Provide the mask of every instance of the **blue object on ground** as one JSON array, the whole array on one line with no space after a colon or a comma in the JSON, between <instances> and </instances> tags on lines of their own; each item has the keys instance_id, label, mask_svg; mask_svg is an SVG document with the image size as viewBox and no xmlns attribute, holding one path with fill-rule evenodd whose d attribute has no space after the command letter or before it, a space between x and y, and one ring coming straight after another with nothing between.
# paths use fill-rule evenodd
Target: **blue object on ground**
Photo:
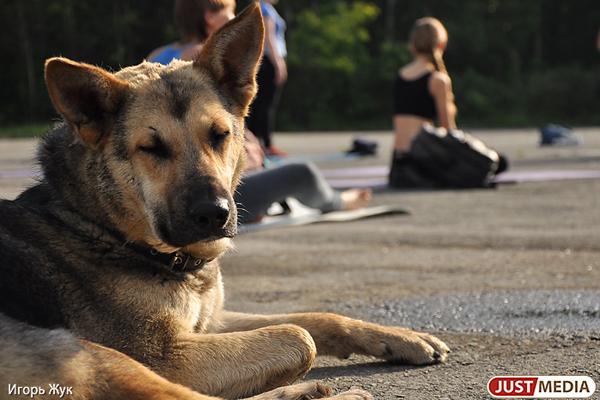
<instances>
[{"instance_id":1,"label":"blue object on ground","mask_svg":"<svg viewBox=\"0 0 600 400\"><path fill-rule=\"evenodd\" d=\"M540 129L541 135L540 146L575 146L580 145L584 142L580 137L574 134L572 130L563 126L553 124L549 124Z\"/></svg>"}]
</instances>

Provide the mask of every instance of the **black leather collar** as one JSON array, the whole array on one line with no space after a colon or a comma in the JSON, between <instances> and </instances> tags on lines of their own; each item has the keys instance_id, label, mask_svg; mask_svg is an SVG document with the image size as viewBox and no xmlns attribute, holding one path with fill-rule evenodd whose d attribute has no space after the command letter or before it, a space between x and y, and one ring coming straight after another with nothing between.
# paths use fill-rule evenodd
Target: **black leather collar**
<instances>
[{"instance_id":1,"label":"black leather collar","mask_svg":"<svg viewBox=\"0 0 600 400\"><path fill-rule=\"evenodd\" d=\"M205 259L196 257L182 252L166 253L162 253L152 248L139 245L132 243L130 243L126 246L130 248L152 260L161 264L169 270L175 272L180 272L191 273L199 271L208 263L215 259Z\"/></svg>"}]
</instances>

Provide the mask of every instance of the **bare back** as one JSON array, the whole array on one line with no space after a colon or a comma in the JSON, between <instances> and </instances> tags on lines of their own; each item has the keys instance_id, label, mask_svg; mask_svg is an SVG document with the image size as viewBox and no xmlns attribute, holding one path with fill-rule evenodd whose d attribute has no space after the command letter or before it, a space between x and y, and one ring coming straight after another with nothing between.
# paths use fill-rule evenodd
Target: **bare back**
<instances>
[{"instance_id":1,"label":"bare back","mask_svg":"<svg viewBox=\"0 0 600 400\"><path fill-rule=\"evenodd\" d=\"M395 138L394 148L401 151L405 151L409 149L411 141L424 125L428 124L433 125L436 117L441 126L451 129L455 127L454 117L455 115L455 109L452 91L448 75L434 70L432 65L416 60L400 69L398 73L400 78L407 82L415 82L429 75L426 87L427 95L431 96L435 105L435 117L431 118L410 113L399 113L395 111L393 119Z\"/></svg>"}]
</instances>

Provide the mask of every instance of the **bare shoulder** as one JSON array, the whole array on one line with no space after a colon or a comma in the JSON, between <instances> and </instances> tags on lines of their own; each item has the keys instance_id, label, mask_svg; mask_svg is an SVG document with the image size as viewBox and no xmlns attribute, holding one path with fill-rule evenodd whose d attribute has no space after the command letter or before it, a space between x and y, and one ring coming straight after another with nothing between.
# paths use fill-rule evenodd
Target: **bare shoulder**
<instances>
[{"instance_id":1,"label":"bare shoulder","mask_svg":"<svg viewBox=\"0 0 600 400\"><path fill-rule=\"evenodd\" d=\"M408 64L401 67L397 70L397 73L402 76L404 76L406 73L411 71L411 66L412 65Z\"/></svg>"},{"instance_id":2,"label":"bare shoulder","mask_svg":"<svg viewBox=\"0 0 600 400\"><path fill-rule=\"evenodd\" d=\"M451 91L452 84L451 83L451 79L448 74L438 71L434 71L431 76L429 83L429 88L432 93L436 93L445 92Z\"/></svg>"},{"instance_id":3,"label":"bare shoulder","mask_svg":"<svg viewBox=\"0 0 600 400\"><path fill-rule=\"evenodd\" d=\"M418 79L422 77L431 71L419 64L414 61L405 65L398 70L398 73L400 77L406 80L414 80Z\"/></svg>"},{"instance_id":4,"label":"bare shoulder","mask_svg":"<svg viewBox=\"0 0 600 400\"><path fill-rule=\"evenodd\" d=\"M437 71L433 71L430 80L431 85L434 85L442 87L446 87L451 86L451 79L449 75L443 72Z\"/></svg>"}]
</instances>

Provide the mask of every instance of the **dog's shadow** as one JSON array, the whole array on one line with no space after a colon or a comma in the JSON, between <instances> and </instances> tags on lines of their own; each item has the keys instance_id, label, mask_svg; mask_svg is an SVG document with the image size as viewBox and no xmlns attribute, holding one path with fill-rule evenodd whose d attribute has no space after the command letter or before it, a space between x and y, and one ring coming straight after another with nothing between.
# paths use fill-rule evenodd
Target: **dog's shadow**
<instances>
[{"instance_id":1,"label":"dog's shadow","mask_svg":"<svg viewBox=\"0 0 600 400\"><path fill-rule=\"evenodd\" d=\"M360 362L347 365L337 365L314 367L306 377L306 379L313 380L321 380L327 378L331 378L355 376L369 376L382 373L393 373L406 371L423 368L425 367L404 365L387 362L373 361L371 362Z\"/></svg>"}]
</instances>

